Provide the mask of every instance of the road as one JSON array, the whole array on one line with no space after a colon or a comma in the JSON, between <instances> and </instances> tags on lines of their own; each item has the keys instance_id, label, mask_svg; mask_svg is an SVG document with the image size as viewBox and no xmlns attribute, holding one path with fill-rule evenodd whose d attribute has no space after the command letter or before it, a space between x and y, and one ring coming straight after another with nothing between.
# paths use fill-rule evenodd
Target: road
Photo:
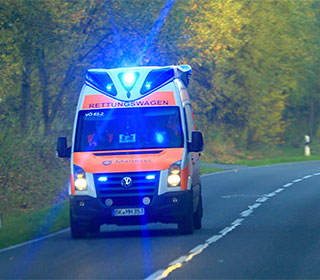
<instances>
[{"instance_id":1,"label":"road","mask_svg":"<svg viewBox=\"0 0 320 280\"><path fill-rule=\"evenodd\" d=\"M159 224L142 227L121 227L113 226L103 227L100 235L78 240L71 240L69 231L9 250L0 250L0 279L164 279L230 279L243 278L247 279L320 278L320 161L261 167L255 167L229 171L202 176L204 204L204 213L203 228L192 235L179 235L175 225L163 225Z\"/></svg>"}]
</instances>

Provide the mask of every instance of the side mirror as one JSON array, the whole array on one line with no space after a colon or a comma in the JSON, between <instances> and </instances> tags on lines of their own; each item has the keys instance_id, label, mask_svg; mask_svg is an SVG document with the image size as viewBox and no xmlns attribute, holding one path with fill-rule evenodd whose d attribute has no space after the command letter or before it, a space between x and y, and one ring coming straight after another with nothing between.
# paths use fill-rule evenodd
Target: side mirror
<instances>
[{"instance_id":1,"label":"side mirror","mask_svg":"<svg viewBox=\"0 0 320 280\"><path fill-rule=\"evenodd\" d=\"M189 151L192 152L199 152L203 151L204 147L203 135L202 134L200 131L193 131L192 134L192 142L191 142L189 147L190 147Z\"/></svg>"},{"instance_id":2,"label":"side mirror","mask_svg":"<svg viewBox=\"0 0 320 280\"><path fill-rule=\"evenodd\" d=\"M65 157L70 158L71 156L71 147L67 147L67 138L65 137L58 137L57 142L57 151L58 157Z\"/></svg>"}]
</instances>

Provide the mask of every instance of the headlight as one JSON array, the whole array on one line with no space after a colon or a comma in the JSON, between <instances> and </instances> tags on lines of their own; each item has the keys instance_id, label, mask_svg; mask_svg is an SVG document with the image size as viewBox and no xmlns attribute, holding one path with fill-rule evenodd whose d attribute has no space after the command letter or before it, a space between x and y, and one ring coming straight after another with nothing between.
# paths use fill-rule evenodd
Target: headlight
<instances>
[{"instance_id":1,"label":"headlight","mask_svg":"<svg viewBox=\"0 0 320 280\"><path fill-rule=\"evenodd\" d=\"M74 173L75 183L74 181L75 189L78 191L86 191L87 189L87 181L85 177L85 172L81 167L74 165Z\"/></svg>"},{"instance_id":2,"label":"headlight","mask_svg":"<svg viewBox=\"0 0 320 280\"><path fill-rule=\"evenodd\" d=\"M181 179L180 175L181 169L181 162L179 161L171 165L168 170L168 180L167 178L168 186L171 187L175 187L180 185Z\"/></svg>"}]
</instances>

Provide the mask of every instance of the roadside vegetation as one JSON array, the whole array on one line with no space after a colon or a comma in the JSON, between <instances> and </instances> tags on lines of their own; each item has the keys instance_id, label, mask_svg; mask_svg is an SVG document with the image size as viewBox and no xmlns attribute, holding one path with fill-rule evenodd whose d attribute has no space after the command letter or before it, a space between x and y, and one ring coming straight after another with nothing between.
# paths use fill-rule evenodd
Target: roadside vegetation
<instances>
[{"instance_id":1,"label":"roadside vegetation","mask_svg":"<svg viewBox=\"0 0 320 280\"><path fill-rule=\"evenodd\" d=\"M51 207L33 211L29 213L16 213L12 212L4 213L2 217L2 229L0 229L0 249L20 243L43 236L56 231L60 230L69 226L69 206L68 201L64 201L56 204Z\"/></svg>"},{"instance_id":2,"label":"roadside vegetation","mask_svg":"<svg viewBox=\"0 0 320 280\"><path fill-rule=\"evenodd\" d=\"M201 158L203 162L248 165L248 166L320 159L320 1L280 0L215 0L181 0L177 1L157 0L134 0L129 3L125 0L95 1L76 0L34 1L5 0L1 3L0 16L0 195L0 211L4 219L0 231L0 243L12 234L21 233L22 239L14 239L21 241L62 227L68 214L63 210L61 221L53 227L44 227L43 223L54 207L65 210L69 169L69 161L55 158L56 140L57 136L67 136L70 141L77 99L88 68L108 68L137 65L163 65L190 64L193 69L190 85L190 93L198 129L204 132L206 149ZM304 137L307 133L311 138L311 157L304 157ZM202 174L219 171L202 165ZM13 224L25 225L22 231ZM38 222L27 230L28 223ZM165 15L162 26L159 19Z\"/></svg>"}]
</instances>

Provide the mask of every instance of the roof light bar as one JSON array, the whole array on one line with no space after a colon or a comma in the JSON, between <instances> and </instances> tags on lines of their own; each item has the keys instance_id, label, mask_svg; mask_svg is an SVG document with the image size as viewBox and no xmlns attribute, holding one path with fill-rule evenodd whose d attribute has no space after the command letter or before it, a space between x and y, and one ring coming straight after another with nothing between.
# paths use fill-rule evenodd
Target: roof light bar
<instances>
[{"instance_id":1,"label":"roof light bar","mask_svg":"<svg viewBox=\"0 0 320 280\"><path fill-rule=\"evenodd\" d=\"M118 76L120 80L120 81L124 88L128 91L132 90L132 89L135 85L138 79L140 74L137 72L126 72L124 73L120 73Z\"/></svg>"},{"instance_id":2,"label":"roof light bar","mask_svg":"<svg viewBox=\"0 0 320 280\"><path fill-rule=\"evenodd\" d=\"M141 95L144 95L156 89L160 86L170 81L175 76L174 71L174 69L170 67L164 67L166 68L162 68L151 70L148 74L144 82L140 91Z\"/></svg>"},{"instance_id":3,"label":"roof light bar","mask_svg":"<svg viewBox=\"0 0 320 280\"><path fill-rule=\"evenodd\" d=\"M93 86L104 93L106 93L110 95L115 96L117 95L117 92L112 80L108 73L104 70L98 69L92 69L87 71L86 77L86 81L88 84Z\"/></svg>"}]
</instances>

